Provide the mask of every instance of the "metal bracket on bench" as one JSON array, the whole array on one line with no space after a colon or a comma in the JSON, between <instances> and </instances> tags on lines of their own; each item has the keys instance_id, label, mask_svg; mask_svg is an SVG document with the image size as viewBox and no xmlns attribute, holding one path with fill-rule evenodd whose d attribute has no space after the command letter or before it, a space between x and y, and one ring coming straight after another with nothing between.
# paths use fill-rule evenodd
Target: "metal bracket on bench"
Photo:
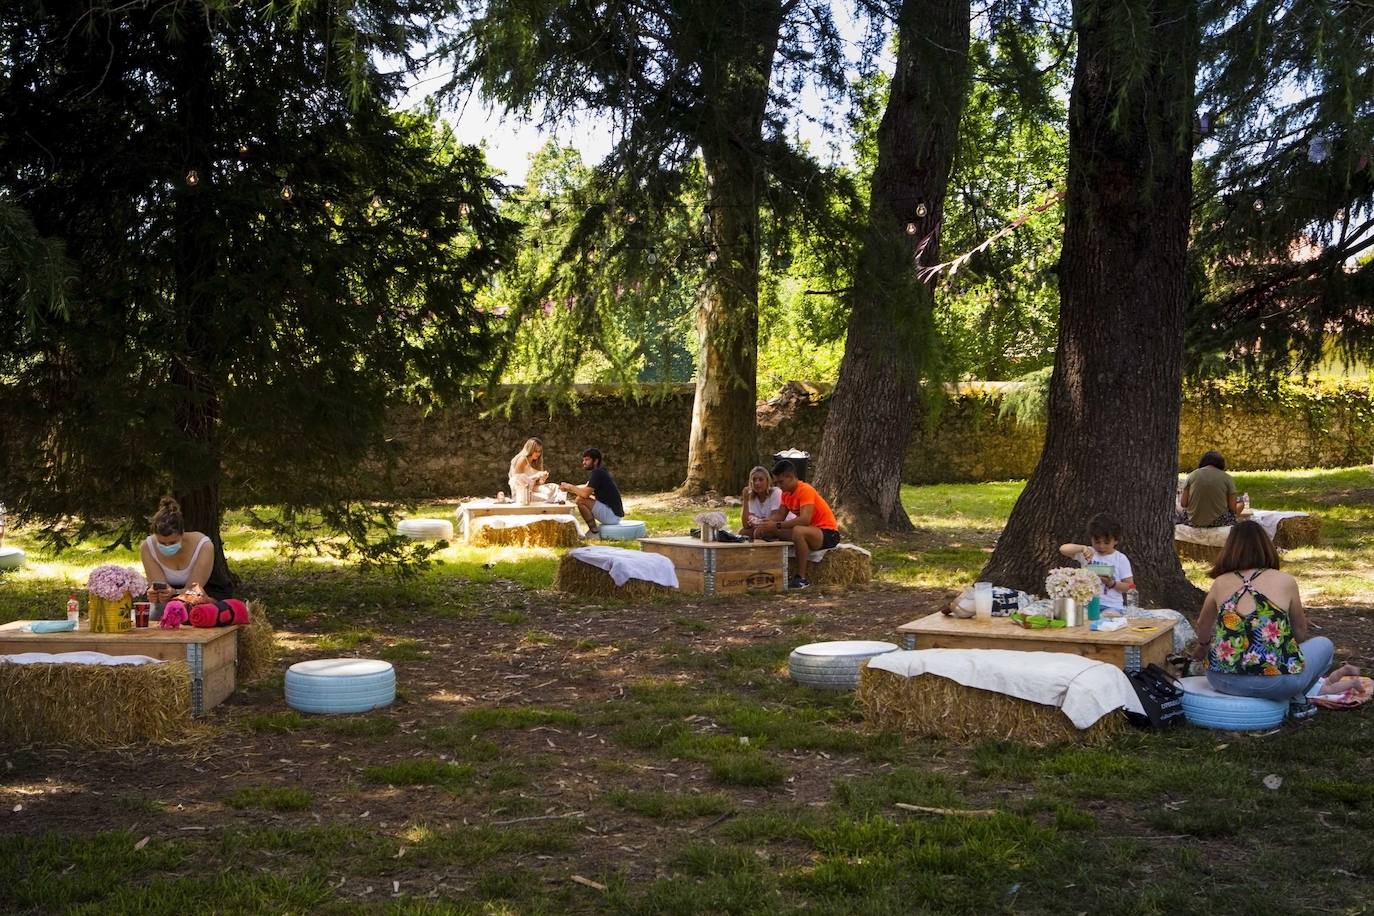
<instances>
[{"instance_id":1,"label":"metal bracket on bench","mask_svg":"<svg viewBox=\"0 0 1374 916\"><path fill-rule=\"evenodd\" d=\"M1125 671L1134 671L1142 669L1142 659L1141 648L1138 646L1126 646L1124 649L1125 663Z\"/></svg>"},{"instance_id":2,"label":"metal bracket on bench","mask_svg":"<svg viewBox=\"0 0 1374 916\"><path fill-rule=\"evenodd\" d=\"M197 643L187 643L186 648L187 662L190 669L191 680L192 704L191 711L193 717L198 717L204 713L204 645Z\"/></svg>"},{"instance_id":3,"label":"metal bracket on bench","mask_svg":"<svg viewBox=\"0 0 1374 916\"><path fill-rule=\"evenodd\" d=\"M702 551L703 555L703 591L705 595L715 595L716 588L715 551L709 548Z\"/></svg>"}]
</instances>

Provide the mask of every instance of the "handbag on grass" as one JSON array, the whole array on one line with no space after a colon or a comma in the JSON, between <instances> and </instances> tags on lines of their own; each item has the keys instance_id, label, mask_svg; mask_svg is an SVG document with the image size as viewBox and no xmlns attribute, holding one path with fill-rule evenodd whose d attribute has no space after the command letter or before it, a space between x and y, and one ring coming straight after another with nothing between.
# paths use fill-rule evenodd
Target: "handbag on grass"
<instances>
[{"instance_id":1,"label":"handbag on grass","mask_svg":"<svg viewBox=\"0 0 1374 916\"><path fill-rule=\"evenodd\" d=\"M1153 662L1146 668L1125 672L1145 710L1144 714L1127 711L1128 720L1137 727L1160 729L1176 724L1183 719L1183 692L1172 675Z\"/></svg>"}]
</instances>

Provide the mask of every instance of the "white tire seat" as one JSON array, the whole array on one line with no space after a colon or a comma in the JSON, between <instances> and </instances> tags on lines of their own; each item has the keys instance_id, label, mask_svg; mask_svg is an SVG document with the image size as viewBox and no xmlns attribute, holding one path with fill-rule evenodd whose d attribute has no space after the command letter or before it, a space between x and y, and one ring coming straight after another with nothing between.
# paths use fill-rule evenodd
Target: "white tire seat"
<instances>
[{"instance_id":1,"label":"white tire seat","mask_svg":"<svg viewBox=\"0 0 1374 916\"><path fill-rule=\"evenodd\" d=\"M793 680L801 684L818 688L840 690L853 689L858 685L860 667L871 658L898 650L898 645L880 641L834 641L804 645L793 651L789 658L789 673Z\"/></svg>"},{"instance_id":2,"label":"white tire seat","mask_svg":"<svg viewBox=\"0 0 1374 916\"><path fill-rule=\"evenodd\" d=\"M291 665L285 676L285 697L288 706L300 712L324 714L359 713L390 705L395 699L396 684L394 668L388 661L354 658L336 658L306 661Z\"/></svg>"},{"instance_id":3,"label":"white tire seat","mask_svg":"<svg viewBox=\"0 0 1374 916\"><path fill-rule=\"evenodd\" d=\"M15 547L0 547L0 569L17 569L23 567L25 563L25 554L22 549Z\"/></svg>"},{"instance_id":4,"label":"white tire seat","mask_svg":"<svg viewBox=\"0 0 1374 916\"><path fill-rule=\"evenodd\" d=\"M608 525L604 524L599 526L599 538L606 540L636 540L647 536L647 527L645 522L637 520L622 519L621 523L614 525Z\"/></svg>"},{"instance_id":5,"label":"white tire seat","mask_svg":"<svg viewBox=\"0 0 1374 916\"><path fill-rule=\"evenodd\" d=\"M401 520L397 527L397 534L417 540L453 540L454 534L453 524L449 520L429 518L414 518Z\"/></svg>"},{"instance_id":6,"label":"white tire seat","mask_svg":"<svg viewBox=\"0 0 1374 916\"><path fill-rule=\"evenodd\" d=\"M1284 720L1288 711L1288 701L1228 695L1215 690L1203 675L1181 678L1180 685L1184 691L1183 710L1188 722L1199 727L1238 732L1267 730L1279 726Z\"/></svg>"}]
</instances>

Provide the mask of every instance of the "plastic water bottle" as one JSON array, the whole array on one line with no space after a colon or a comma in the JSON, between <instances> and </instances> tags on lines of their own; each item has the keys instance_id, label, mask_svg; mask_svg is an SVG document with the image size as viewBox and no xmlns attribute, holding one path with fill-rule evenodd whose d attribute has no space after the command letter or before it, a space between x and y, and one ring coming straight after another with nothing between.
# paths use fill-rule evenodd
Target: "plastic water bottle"
<instances>
[{"instance_id":1,"label":"plastic water bottle","mask_svg":"<svg viewBox=\"0 0 1374 916\"><path fill-rule=\"evenodd\" d=\"M78 624L79 618L79 602L75 595L70 595L67 603L66 610L67 618L74 626Z\"/></svg>"},{"instance_id":2,"label":"plastic water bottle","mask_svg":"<svg viewBox=\"0 0 1374 916\"><path fill-rule=\"evenodd\" d=\"M1139 593L1135 588L1131 588L1125 593L1124 604L1127 611L1135 610L1139 608Z\"/></svg>"}]
</instances>

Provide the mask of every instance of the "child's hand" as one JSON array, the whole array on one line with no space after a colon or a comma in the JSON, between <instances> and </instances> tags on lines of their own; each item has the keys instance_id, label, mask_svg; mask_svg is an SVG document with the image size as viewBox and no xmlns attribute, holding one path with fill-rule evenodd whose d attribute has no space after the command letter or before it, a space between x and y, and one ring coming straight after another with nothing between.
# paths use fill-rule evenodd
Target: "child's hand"
<instances>
[{"instance_id":1,"label":"child's hand","mask_svg":"<svg viewBox=\"0 0 1374 916\"><path fill-rule=\"evenodd\" d=\"M1114 589L1116 584L1116 580L1109 576L1101 576L1100 578L1105 589L1110 590Z\"/></svg>"},{"instance_id":2,"label":"child's hand","mask_svg":"<svg viewBox=\"0 0 1374 916\"><path fill-rule=\"evenodd\" d=\"M1080 559L1085 563L1091 562L1093 558L1093 554L1091 549L1085 548L1080 555Z\"/></svg>"}]
</instances>

